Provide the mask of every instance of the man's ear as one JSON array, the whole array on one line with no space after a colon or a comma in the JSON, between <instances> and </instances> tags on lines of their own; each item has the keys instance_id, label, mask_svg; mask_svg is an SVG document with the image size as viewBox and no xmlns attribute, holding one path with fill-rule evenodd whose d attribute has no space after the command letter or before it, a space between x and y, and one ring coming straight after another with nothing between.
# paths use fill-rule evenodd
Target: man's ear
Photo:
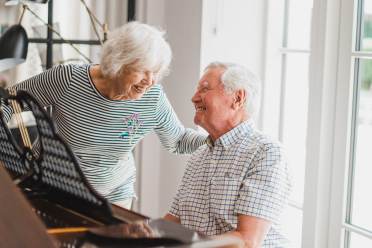
<instances>
[{"instance_id":1,"label":"man's ear","mask_svg":"<svg viewBox=\"0 0 372 248\"><path fill-rule=\"evenodd\" d=\"M234 109L238 109L244 106L246 99L246 94L245 90L241 89L234 92L234 98L233 107Z\"/></svg>"}]
</instances>

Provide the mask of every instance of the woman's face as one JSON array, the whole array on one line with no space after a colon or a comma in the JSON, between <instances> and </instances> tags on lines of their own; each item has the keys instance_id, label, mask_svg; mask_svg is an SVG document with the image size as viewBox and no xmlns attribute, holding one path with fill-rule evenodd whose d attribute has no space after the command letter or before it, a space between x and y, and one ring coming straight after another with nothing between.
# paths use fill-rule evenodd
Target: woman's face
<instances>
[{"instance_id":1,"label":"woman's face","mask_svg":"<svg viewBox=\"0 0 372 248\"><path fill-rule=\"evenodd\" d=\"M119 95L124 97L127 99L137 99L141 98L148 89L155 84L157 74L153 72L148 70L144 70L133 67L128 67L123 70L117 81L117 88Z\"/></svg>"}]
</instances>

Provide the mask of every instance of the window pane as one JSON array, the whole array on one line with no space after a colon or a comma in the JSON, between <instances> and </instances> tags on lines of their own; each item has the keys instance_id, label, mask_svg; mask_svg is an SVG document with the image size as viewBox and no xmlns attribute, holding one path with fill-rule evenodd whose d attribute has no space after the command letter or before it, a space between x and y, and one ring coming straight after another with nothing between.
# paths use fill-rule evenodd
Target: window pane
<instances>
[{"instance_id":1,"label":"window pane","mask_svg":"<svg viewBox=\"0 0 372 248\"><path fill-rule=\"evenodd\" d=\"M285 147L288 151L288 155L290 162L293 175L293 189L291 199L301 206L303 202L304 178L305 164L305 152L307 123L308 101L308 68L309 58L308 54L300 54L287 54L287 61L284 100L284 109L282 114L283 122L283 142Z\"/></svg>"},{"instance_id":2,"label":"window pane","mask_svg":"<svg viewBox=\"0 0 372 248\"><path fill-rule=\"evenodd\" d=\"M372 51L372 1L370 0L364 0L363 3L363 15L361 31L362 41L361 46L361 50L364 51Z\"/></svg>"},{"instance_id":3,"label":"window pane","mask_svg":"<svg viewBox=\"0 0 372 248\"><path fill-rule=\"evenodd\" d=\"M311 14L313 2L312 0L289 0L289 5L288 12L289 10L288 23L288 42L287 47L289 48L306 49L310 49L310 36Z\"/></svg>"},{"instance_id":4,"label":"window pane","mask_svg":"<svg viewBox=\"0 0 372 248\"><path fill-rule=\"evenodd\" d=\"M360 235L355 233L351 233L350 237L351 236L349 248L357 248L368 247L372 247L372 240Z\"/></svg>"},{"instance_id":5,"label":"window pane","mask_svg":"<svg viewBox=\"0 0 372 248\"><path fill-rule=\"evenodd\" d=\"M302 223L303 211L293 207L288 207L286 212L283 215L283 227L284 231L289 239L290 239L290 247L301 247L302 226Z\"/></svg>"},{"instance_id":6,"label":"window pane","mask_svg":"<svg viewBox=\"0 0 372 248\"><path fill-rule=\"evenodd\" d=\"M361 61L359 74L361 87L360 86L358 114L356 122L356 142L354 145L354 169L353 188L352 217L351 219L353 224L367 229L372 230L372 203L370 193L372 186L372 182L371 178L372 172L372 154L371 150L372 144L372 60L359 60Z\"/></svg>"},{"instance_id":7,"label":"window pane","mask_svg":"<svg viewBox=\"0 0 372 248\"><path fill-rule=\"evenodd\" d=\"M265 81L263 85L263 102L261 111L262 117L262 127L264 131L274 137L278 137L279 133L280 102L282 66L282 54L277 51L282 47L284 19L284 0L269 0L267 36L266 41L266 54L267 56L265 60Z\"/></svg>"}]
</instances>

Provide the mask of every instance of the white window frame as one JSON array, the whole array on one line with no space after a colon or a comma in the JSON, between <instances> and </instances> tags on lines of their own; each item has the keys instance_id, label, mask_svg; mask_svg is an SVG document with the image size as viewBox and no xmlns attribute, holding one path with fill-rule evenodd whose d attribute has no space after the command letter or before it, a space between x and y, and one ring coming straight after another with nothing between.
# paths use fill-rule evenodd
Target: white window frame
<instances>
[{"instance_id":1,"label":"white window frame","mask_svg":"<svg viewBox=\"0 0 372 248\"><path fill-rule=\"evenodd\" d=\"M366 58L371 59L372 57L372 52L356 51L357 36L359 36L361 31L357 25L361 25L363 29L362 23L359 23L359 19L358 15L365 10L359 5L361 1L370 1L368 0L353 0L353 6L348 6L344 13L352 16L349 26L353 25L352 28L351 42L352 46L349 49L349 60L351 65L350 76L350 110L351 119L349 116L350 125L349 129L351 133L349 135L349 153L350 153L347 166L347 178L345 179L346 189L343 201L345 206L342 218L342 231L344 236L346 230L347 232L357 234L366 238L372 239L372 231L363 228L353 224L346 223L352 213L352 203L353 185L355 180L354 176L355 162L353 158L355 151L355 141L356 130L357 109L359 105L360 98L359 94L360 86L360 78L357 78L356 73L359 73L359 68L362 62L361 60ZM342 247L349 247L344 245L350 241L351 236L346 236L342 240ZM355 59L359 59L359 65L355 65ZM360 43L364 37L358 37ZM354 115L352 112L353 109ZM345 238L349 237L349 239Z\"/></svg>"},{"instance_id":2,"label":"white window frame","mask_svg":"<svg viewBox=\"0 0 372 248\"><path fill-rule=\"evenodd\" d=\"M351 51L353 36L353 21L354 1L346 0L314 0L312 24L311 42L309 99L306 170L305 175L305 191L302 247L322 247L343 247L345 213L347 190L350 143L351 108L353 95L351 70L352 66Z\"/></svg>"},{"instance_id":3,"label":"white window frame","mask_svg":"<svg viewBox=\"0 0 372 248\"><path fill-rule=\"evenodd\" d=\"M261 128L271 135L276 136L281 140L283 140L284 115L286 111L284 109L285 89L287 86L286 75L288 56L294 54L311 55L311 49L297 48L288 46L288 26L289 16L285 16L288 14L289 6L291 0L283 0L283 9L277 10L278 6L274 7L277 3L275 3L273 7L267 0L266 31L266 47L265 54L266 58L265 63L265 76L263 82L262 104L261 119ZM304 215L304 202L297 202L290 199L289 203L290 209L294 208L301 211ZM280 70L280 82L273 83L271 80L275 77L279 70ZM274 30L272 24L277 21L280 22L281 30ZM280 63L280 68L277 72L275 69L275 76L271 75L271 69L276 68ZM271 37L270 33L276 31L279 32ZM295 164L291 164L291 168L297 165ZM279 104L273 104L276 100ZM269 101L266 99L272 99Z\"/></svg>"}]
</instances>

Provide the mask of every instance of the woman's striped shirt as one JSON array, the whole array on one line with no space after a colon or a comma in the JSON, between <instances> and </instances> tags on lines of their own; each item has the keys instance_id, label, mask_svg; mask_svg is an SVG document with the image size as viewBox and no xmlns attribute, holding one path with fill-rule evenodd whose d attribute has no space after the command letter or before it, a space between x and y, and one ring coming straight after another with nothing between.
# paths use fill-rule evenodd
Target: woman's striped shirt
<instances>
[{"instance_id":1,"label":"woman's striped shirt","mask_svg":"<svg viewBox=\"0 0 372 248\"><path fill-rule=\"evenodd\" d=\"M20 83L14 86L17 90L25 90L35 96L43 106L53 105L53 118L61 135L68 143L79 160L82 171L94 188L111 202L121 201L134 196L135 168L132 153L132 149L145 135L154 130L165 148L174 153L191 153L204 143L206 138L191 129L187 129L181 124L160 85L154 85L139 100L110 100L102 96L95 87L90 77L89 71L90 65L59 65L38 75ZM5 109L6 115L10 116L10 109Z\"/></svg>"}]
</instances>

